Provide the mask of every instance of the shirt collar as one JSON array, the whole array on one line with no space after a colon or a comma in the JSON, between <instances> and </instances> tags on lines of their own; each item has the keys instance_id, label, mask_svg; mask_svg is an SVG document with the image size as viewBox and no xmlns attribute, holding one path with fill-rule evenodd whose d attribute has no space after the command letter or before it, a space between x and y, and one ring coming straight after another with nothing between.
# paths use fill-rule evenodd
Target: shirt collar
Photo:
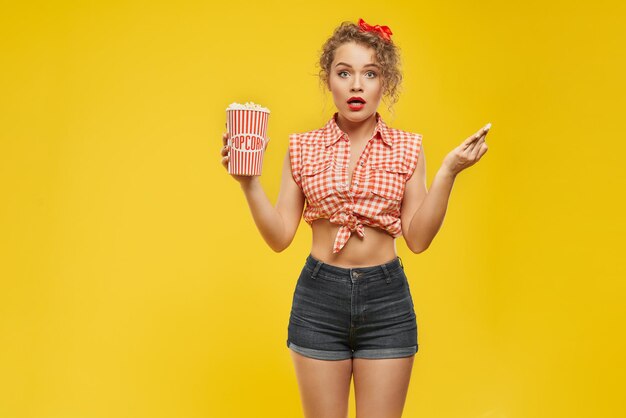
<instances>
[{"instance_id":1,"label":"shirt collar","mask_svg":"<svg viewBox=\"0 0 626 418\"><path fill-rule=\"evenodd\" d=\"M345 134L339 127L336 122L338 111L333 116L327 123L324 128L325 134L325 146L327 147L333 144ZM378 111L376 113L376 119L377 121L374 132L374 138L378 132L384 143L391 147L393 142L391 133Z\"/></svg>"}]
</instances>

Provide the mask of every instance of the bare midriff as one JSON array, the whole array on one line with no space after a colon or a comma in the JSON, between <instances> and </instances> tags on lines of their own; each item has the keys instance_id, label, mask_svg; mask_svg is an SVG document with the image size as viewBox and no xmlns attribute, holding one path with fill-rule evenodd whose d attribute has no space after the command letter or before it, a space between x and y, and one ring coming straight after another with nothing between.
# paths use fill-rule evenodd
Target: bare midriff
<instances>
[{"instance_id":1,"label":"bare midriff","mask_svg":"<svg viewBox=\"0 0 626 418\"><path fill-rule=\"evenodd\" d=\"M363 267L373 266L390 262L396 258L395 238L381 229L364 225L365 238L362 238L354 231L343 248L337 253L333 253L333 244L340 226L332 223L326 218L314 220L311 225L313 233L311 256L325 263L344 268Z\"/></svg>"}]
</instances>

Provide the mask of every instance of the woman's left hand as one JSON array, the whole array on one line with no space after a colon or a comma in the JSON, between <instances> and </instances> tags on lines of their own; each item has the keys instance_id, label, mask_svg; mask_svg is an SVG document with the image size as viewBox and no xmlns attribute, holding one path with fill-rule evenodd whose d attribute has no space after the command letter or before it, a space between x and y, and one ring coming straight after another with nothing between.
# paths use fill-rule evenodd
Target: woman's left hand
<instances>
[{"instance_id":1,"label":"woman's left hand","mask_svg":"<svg viewBox=\"0 0 626 418\"><path fill-rule=\"evenodd\" d=\"M485 127L481 128L477 133L471 136L466 139L446 156L443 162L442 167L450 172L451 175L455 176L463 170L475 164L486 153L488 148L486 143L485 138L492 124L488 123Z\"/></svg>"}]
</instances>

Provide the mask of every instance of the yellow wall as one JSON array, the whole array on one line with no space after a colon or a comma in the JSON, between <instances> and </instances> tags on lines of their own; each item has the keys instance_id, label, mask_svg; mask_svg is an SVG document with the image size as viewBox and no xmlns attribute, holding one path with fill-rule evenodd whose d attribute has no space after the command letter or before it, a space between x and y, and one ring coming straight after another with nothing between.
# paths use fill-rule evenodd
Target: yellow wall
<instances>
[{"instance_id":1,"label":"yellow wall","mask_svg":"<svg viewBox=\"0 0 626 418\"><path fill-rule=\"evenodd\" d=\"M241 190L220 164L221 137L228 103L252 101L271 108L268 149L261 182L274 203L289 134L319 128L334 113L332 97L319 91L315 64L321 45L343 19L388 25L404 56L404 91L392 117L383 105L379 111L390 125L423 134L429 185L446 153L489 121L488 154L457 178L443 228L425 254L413 255L401 238L396 244L407 271L418 316L419 345L404 417L472 418L624 417L626 287L624 262L624 112L626 102L623 22L626 17L623 2L495 2L411 2L407 1L303 2L287 6L277 0L261 2L19 2L4 7L0 17L0 188L0 418L93 418L302 417L296 379L285 342L293 288L310 246L311 230L303 221L293 245L282 253L274 253L258 234Z\"/></svg>"}]
</instances>

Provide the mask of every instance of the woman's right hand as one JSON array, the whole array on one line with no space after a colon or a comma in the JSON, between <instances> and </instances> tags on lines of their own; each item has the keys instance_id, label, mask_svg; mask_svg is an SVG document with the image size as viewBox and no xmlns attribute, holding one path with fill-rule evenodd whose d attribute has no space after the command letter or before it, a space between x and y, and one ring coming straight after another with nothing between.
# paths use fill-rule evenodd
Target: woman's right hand
<instances>
[{"instance_id":1,"label":"woman's right hand","mask_svg":"<svg viewBox=\"0 0 626 418\"><path fill-rule=\"evenodd\" d=\"M228 139L229 135L227 131L223 135L223 143L224 145L221 150L222 159L221 162L224 167L228 172L229 153L230 149L228 145ZM235 180L239 182L241 186L245 186L249 184L254 181L257 181L260 175L242 175L230 174ZM265 148L267 148L267 142Z\"/></svg>"}]
</instances>

